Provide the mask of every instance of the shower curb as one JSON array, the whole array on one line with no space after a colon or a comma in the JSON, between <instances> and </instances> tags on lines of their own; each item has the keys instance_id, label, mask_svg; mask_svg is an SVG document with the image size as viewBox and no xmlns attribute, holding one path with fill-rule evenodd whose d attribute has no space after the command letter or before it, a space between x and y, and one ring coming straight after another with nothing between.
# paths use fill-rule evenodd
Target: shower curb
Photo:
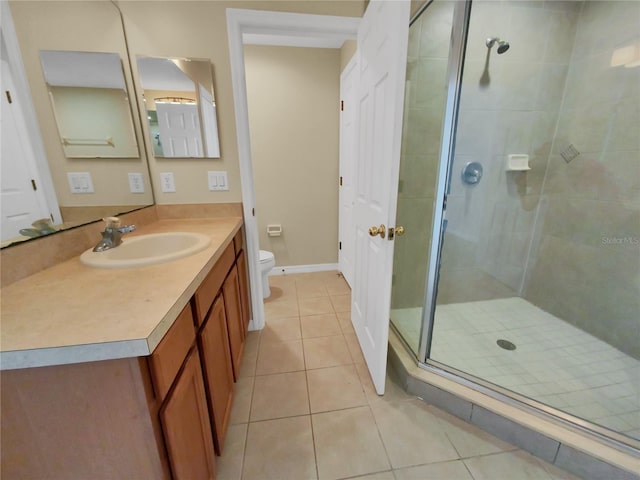
<instances>
[{"instance_id":1,"label":"shower curb","mask_svg":"<svg viewBox=\"0 0 640 480\"><path fill-rule=\"evenodd\" d=\"M506 404L464 385L421 368L392 329L389 333L389 363L401 382L401 386L409 393L467 422L475 425L501 439L516 446L549 463L587 480L640 480L640 457L625 453L599 441L585 433L574 431L511 405Z\"/></svg>"}]
</instances>

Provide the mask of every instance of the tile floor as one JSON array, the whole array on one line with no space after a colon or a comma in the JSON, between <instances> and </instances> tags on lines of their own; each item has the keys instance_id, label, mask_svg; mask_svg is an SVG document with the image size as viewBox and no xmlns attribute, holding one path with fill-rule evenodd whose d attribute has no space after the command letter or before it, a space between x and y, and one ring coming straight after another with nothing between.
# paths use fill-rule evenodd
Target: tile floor
<instances>
[{"instance_id":1,"label":"tile floor","mask_svg":"<svg viewBox=\"0 0 640 480\"><path fill-rule=\"evenodd\" d=\"M375 392L350 322L348 285L335 272L270 277L272 295L265 304L266 324L264 331L249 333L223 456L218 457L217 473L220 480L290 480L360 478L372 480L441 479L479 480L484 479L573 479L577 478L522 451L406 393L389 376L386 395L379 397Z\"/></svg>"},{"instance_id":2,"label":"tile floor","mask_svg":"<svg viewBox=\"0 0 640 480\"><path fill-rule=\"evenodd\" d=\"M562 410L640 440L640 362L599 339L550 314L520 297L461 303L437 306L431 357L435 360ZM418 342L422 308L392 311L393 322L406 338ZM516 350L510 351L499 348L495 342L499 339L506 339L516 344Z\"/></svg>"}]
</instances>

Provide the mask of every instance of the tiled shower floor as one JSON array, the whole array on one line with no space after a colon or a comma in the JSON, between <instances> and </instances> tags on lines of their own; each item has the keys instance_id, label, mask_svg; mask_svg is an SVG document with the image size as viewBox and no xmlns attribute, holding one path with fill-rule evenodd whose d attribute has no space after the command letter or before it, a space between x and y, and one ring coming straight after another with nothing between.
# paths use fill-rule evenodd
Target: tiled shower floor
<instances>
[{"instance_id":1,"label":"tiled shower floor","mask_svg":"<svg viewBox=\"0 0 640 480\"><path fill-rule=\"evenodd\" d=\"M521 298L512 298L443 305L437 307L431 358L445 364L567 412L640 440L640 362L591 335L546 312ZM421 308L392 310L393 324L416 350L419 335ZM501 348L495 343L500 338L516 344L516 350L510 351Z\"/></svg>"}]
</instances>

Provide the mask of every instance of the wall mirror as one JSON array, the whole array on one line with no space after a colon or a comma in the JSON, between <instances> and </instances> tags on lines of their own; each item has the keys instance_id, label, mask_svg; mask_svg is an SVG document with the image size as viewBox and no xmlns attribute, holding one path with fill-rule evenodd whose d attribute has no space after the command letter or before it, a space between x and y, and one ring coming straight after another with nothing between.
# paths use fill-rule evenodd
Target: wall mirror
<instances>
[{"instance_id":1,"label":"wall mirror","mask_svg":"<svg viewBox=\"0 0 640 480\"><path fill-rule=\"evenodd\" d=\"M40 59L62 145L67 158L133 158L139 156L129 100L120 55L115 53L65 51L42 50L40 54Z\"/></svg>"},{"instance_id":2,"label":"wall mirror","mask_svg":"<svg viewBox=\"0 0 640 480\"><path fill-rule=\"evenodd\" d=\"M186 158L220 158L220 151L212 67L208 60L180 58L168 58L144 56L138 55L136 59L140 82L148 124L148 132L155 157Z\"/></svg>"},{"instance_id":3,"label":"wall mirror","mask_svg":"<svg viewBox=\"0 0 640 480\"><path fill-rule=\"evenodd\" d=\"M12 84L12 103L2 102L2 194L0 211L2 215L2 246L99 220L103 217L122 214L154 203L144 144L141 121L134 95L134 86L120 11L113 1L83 2L63 1L49 2L1 1L3 91L7 77ZM105 117L105 102L110 115L119 120L98 122ZM91 106L77 115L78 103ZM4 115L11 111L19 112L15 115ZM71 91L71 96L57 93Z\"/></svg>"}]
</instances>

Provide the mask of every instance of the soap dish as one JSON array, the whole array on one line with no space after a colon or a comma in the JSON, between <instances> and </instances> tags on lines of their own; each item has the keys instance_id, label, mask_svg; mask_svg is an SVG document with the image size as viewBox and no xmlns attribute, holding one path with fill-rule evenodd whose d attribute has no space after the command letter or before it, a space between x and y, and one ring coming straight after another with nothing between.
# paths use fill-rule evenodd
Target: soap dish
<instances>
[{"instance_id":1,"label":"soap dish","mask_svg":"<svg viewBox=\"0 0 640 480\"><path fill-rule=\"evenodd\" d=\"M529 166L529 154L509 154L507 161L507 171L527 171L532 169Z\"/></svg>"}]
</instances>

